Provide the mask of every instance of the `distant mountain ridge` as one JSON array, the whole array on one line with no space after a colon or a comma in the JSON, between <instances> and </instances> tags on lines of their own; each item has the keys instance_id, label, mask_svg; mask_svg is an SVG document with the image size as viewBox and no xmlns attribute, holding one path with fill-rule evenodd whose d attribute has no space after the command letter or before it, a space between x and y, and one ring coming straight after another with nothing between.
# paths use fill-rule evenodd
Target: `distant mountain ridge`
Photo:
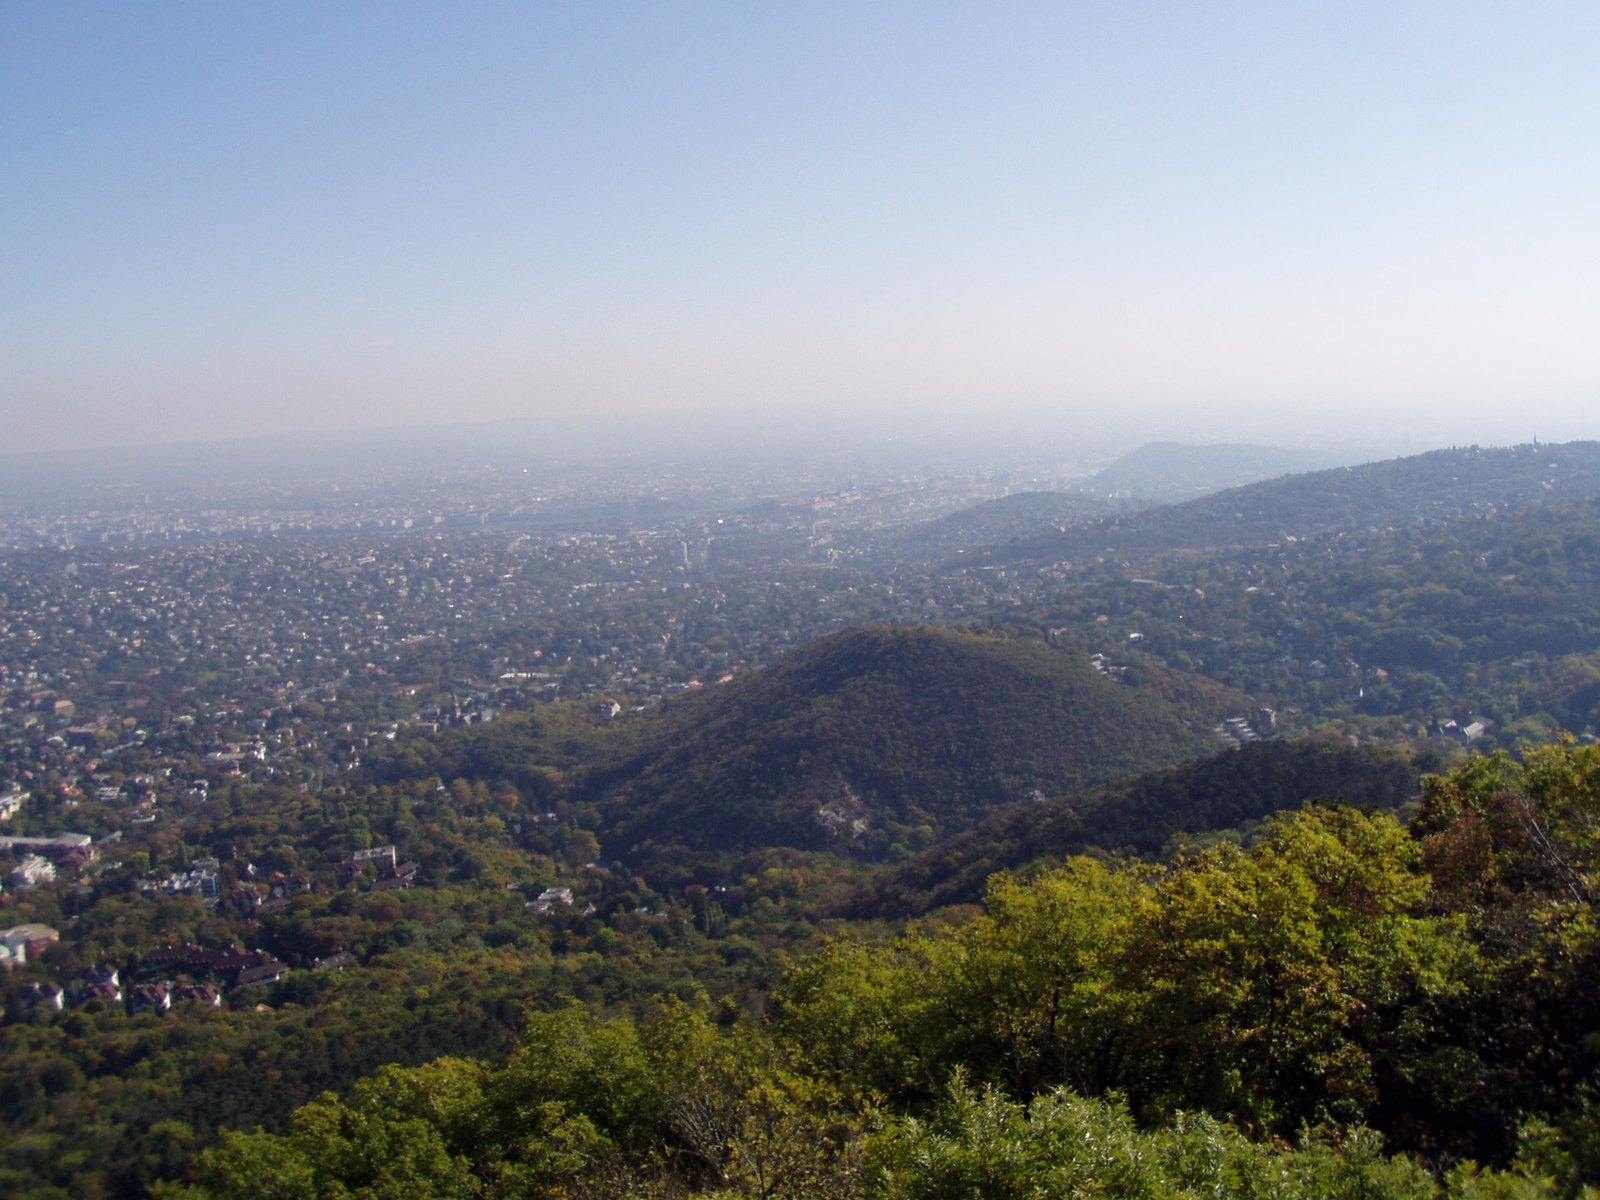
<instances>
[{"instance_id":1,"label":"distant mountain ridge","mask_svg":"<svg viewBox=\"0 0 1600 1200\"><path fill-rule=\"evenodd\" d=\"M922 626L865 626L824 637L735 682L671 704L631 777L613 786L603 805L602 841L608 852L635 863L672 846L699 853L765 846L834 847L873 857L921 827L925 838L966 828L992 811L1038 795L1058 795L1206 752L1217 744L1209 724L1238 700L1221 687L1149 668L1118 684L1095 673L1084 654L1031 637Z\"/></svg>"},{"instance_id":2,"label":"distant mountain ridge","mask_svg":"<svg viewBox=\"0 0 1600 1200\"><path fill-rule=\"evenodd\" d=\"M961 558L964 565L1038 561L1081 561L1110 556L1145 556L1178 550L1197 551L1261 545L1346 528L1413 524L1501 507L1516 507L1552 498L1579 499L1600 496L1600 442L1576 442L1553 446L1539 445L1489 449L1475 447L1435 451L1411 457L1295 475L1236 488L1188 502L1107 518L1078 529L1050 532L994 545Z\"/></svg>"},{"instance_id":3,"label":"distant mountain ridge","mask_svg":"<svg viewBox=\"0 0 1600 1200\"><path fill-rule=\"evenodd\" d=\"M1047 534L1069 526L1084 526L1102 518L1163 504L1177 503L1226 489L1277 477L1332 467L1346 461L1337 454L1250 444L1192 444L1152 442L1126 453L1072 491L1022 492L976 504L937 518L895 530L886 543L898 551L931 554L965 551L990 543Z\"/></svg>"},{"instance_id":4,"label":"distant mountain ridge","mask_svg":"<svg viewBox=\"0 0 1600 1200\"><path fill-rule=\"evenodd\" d=\"M1093 476L1083 487L1095 496L1124 496L1143 501L1177 503L1222 490L1284 476L1345 465L1350 459L1330 452L1235 443L1189 444L1152 441L1126 454Z\"/></svg>"}]
</instances>

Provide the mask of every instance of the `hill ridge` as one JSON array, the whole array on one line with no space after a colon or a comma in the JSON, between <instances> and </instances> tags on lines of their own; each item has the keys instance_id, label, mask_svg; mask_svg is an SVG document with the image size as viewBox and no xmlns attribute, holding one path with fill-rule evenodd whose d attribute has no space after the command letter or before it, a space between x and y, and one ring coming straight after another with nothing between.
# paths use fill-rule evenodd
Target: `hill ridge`
<instances>
[{"instance_id":1,"label":"hill ridge","mask_svg":"<svg viewBox=\"0 0 1600 1200\"><path fill-rule=\"evenodd\" d=\"M702 853L762 845L842 848L871 857L887 852L900 838L951 833L1035 792L1056 795L1192 756L1215 745L1209 724L1237 701L1226 690L1146 666L1125 684L1100 677L1089 664L1087 652L1012 631L976 631L937 626L867 625L828 635L722 688L677 701L664 717L662 741L635 759L636 769L601 802L608 850L635 861L673 844Z\"/></svg>"},{"instance_id":2,"label":"hill ridge","mask_svg":"<svg viewBox=\"0 0 1600 1200\"><path fill-rule=\"evenodd\" d=\"M1547 500L1600 497L1600 441L1485 449L1474 446L1300 474L1249 484L1180 503L1107 517L1078 529L1046 533L980 548L955 560L953 565L978 566L1028 561L1080 561L1112 555L1149 555L1175 551L1204 552L1268 544L1289 537L1302 537L1365 525L1408 525L1502 507L1519 507Z\"/></svg>"},{"instance_id":3,"label":"hill ridge","mask_svg":"<svg viewBox=\"0 0 1600 1200\"><path fill-rule=\"evenodd\" d=\"M1234 828L1316 800L1349 802L1372 807L1395 809L1416 794L1422 770L1411 760L1389 750L1352 747L1320 737L1260 742L1147 772L1139 776L1035 805L999 812L894 867L884 869L853 895L844 908L853 917L915 915L948 905L981 901L989 875L1092 850L1153 856L1175 836Z\"/></svg>"}]
</instances>

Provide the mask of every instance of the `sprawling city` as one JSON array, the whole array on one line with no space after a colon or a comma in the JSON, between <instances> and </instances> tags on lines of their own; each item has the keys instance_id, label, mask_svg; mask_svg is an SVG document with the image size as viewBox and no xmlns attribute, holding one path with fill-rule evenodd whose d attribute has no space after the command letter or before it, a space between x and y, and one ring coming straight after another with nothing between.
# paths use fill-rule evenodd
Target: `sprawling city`
<instances>
[{"instance_id":1,"label":"sprawling city","mask_svg":"<svg viewBox=\"0 0 1600 1200\"><path fill-rule=\"evenodd\" d=\"M0 828L0 1197L53 1200L1595 1200L1600 1191L1600 267L1600 9L1451 5L641 5L109 4L0 5Z\"/></svg>"}]
</instances>

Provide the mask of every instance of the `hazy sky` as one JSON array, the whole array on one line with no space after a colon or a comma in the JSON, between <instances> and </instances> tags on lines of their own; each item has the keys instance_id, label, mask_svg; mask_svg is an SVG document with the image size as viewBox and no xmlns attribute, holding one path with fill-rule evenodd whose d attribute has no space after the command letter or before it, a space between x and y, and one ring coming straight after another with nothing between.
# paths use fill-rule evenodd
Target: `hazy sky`
<instances>
[{"instance_id":1,"label":"hazy sky","mask_svg":"<svg viewBox=\"0 0 1600 1200\"><path fill-rule=\"evenodd\" d=\"M1600 5L1436 3L722 3L0 3L0 450L97 445L319 428L687 409L1049 409L1070 420L1136 419L1276 441L1371 421L1470 441L1596 435L1600 419Z\"/></svg>"}]
</instances>

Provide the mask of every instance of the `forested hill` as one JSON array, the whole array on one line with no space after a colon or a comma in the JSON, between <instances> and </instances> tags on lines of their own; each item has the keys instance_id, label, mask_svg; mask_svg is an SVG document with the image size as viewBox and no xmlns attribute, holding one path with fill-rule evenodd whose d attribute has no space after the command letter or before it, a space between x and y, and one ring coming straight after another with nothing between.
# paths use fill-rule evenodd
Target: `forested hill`
<instances>
[{"instance_id":1,"label":"forested hill","mask_svg":"<svg viewBox=\"0 0 1600 1200\"><path fill-rule=\"evenodd\" d=\"M1527 504L1551 498L1582 499L1600 495L1600 442L1577 442L1558 445L1529 445L1496 449L1448 449L1410 457L1291 476L1236 488L1181 504L1107 518L1079 529L1057 530L1004 543L961 557L966 566L1025 561L1084 561L1106 556L1137 557L1167 552L1264 545L1291 536L1302 537L1333 530L1404 525Z\"/></svg>"},{"instance_id":2,"label":"forested hill","mask_svg":"<svg viewBox=\"0 0 1600 1200\"><path fill-rule=\"evenodd\" d=\"M1392 810L1417 795L1421 773L1411 760L1387 751L1354 747L1322 739L1257 743L1070 796L996 814L970 830L957 834L863 884L849 905L853 916L897 916L921 913L946 905L981 901L989 876L1044 860L1055 861L1093 848L1152 856L1177 835L1231 829L1316 800L1339 801Z\"/></svg>"},{"instance_id":3,"label":"forested hill","mask_svg":"<svg viewBox=\"0 0 1600 1200\"><path fill-rule=\"evenodd\" d=\"M670 844L704 852L768 845L842 848L869 856L965 828L998 807L1106 782L1213 749L1212 722L1237 701L1220 688L1151 668L1133 671L1116 683L1094 672L1083 653L1058 648L1035 636L896 626L855 628L821 639L742 679L680 702L661 715L661 740L636 773L603 804L606 850L635 862Z\"/></svg>"}]
</instances>

